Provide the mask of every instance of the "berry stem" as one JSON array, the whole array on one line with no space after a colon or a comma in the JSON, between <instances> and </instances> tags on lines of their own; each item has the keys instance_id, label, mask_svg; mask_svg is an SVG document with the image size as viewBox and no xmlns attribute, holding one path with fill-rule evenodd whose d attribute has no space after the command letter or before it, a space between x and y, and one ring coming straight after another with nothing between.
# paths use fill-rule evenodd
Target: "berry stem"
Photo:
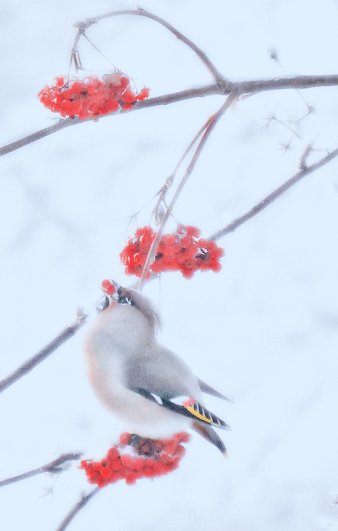
<instances>
[{"instance_id":1,"label":"berry stem","mask_svg":"<svg viewBox=\"0 0 338 531\"><path fill-rule=\"evenodd\" d=\"M206 67L215 79L217 85L222 86L225 82L224 78L203 50L171 24L164 19L142 8L135 9L137 10L132 9L112 11L99 16L93 17L77 23L74 26L78 28L72 49L71 58L73 58L75 53L78 53L78 45L81 37L85 35L85 31L91 26L105 19L118 16L129 15L145 17L156 22L164 27L173 34L176 38L182 42L192 50Z\"/></svg>"},{"instance_id":2,"label":"berry stem","mask_svg":"<svg viewBox=\"0 0 338 531\"><path fill-rule=\"evenodd\" d=\"M226 111L237 99L236 94L230 94L217 112L209 118L205 125L204 132L202 137L182 178L172 198L160 224L155 238L150 247L149 251L143 270L142 275L138 284L138 289L141 290L145 279L149 271L150 264L153 262L159 242L161 238L164 228L181 193L190 176L209 137L215 126Z\"/></svg>"}]
</instances>

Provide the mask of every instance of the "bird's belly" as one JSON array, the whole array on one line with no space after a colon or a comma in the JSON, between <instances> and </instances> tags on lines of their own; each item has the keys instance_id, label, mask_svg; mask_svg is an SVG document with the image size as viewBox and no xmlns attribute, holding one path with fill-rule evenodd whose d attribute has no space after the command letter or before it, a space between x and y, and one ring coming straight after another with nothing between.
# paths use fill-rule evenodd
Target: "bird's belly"
<instances>
[{"instance_id":1,"label":"bird's belly","mask_svg":"<svg viewBox=\"0 0 338 531\"><path fill-rule=\"evenodd\" d=\"M88 370L89 379L97 396L113 414L117 416L123 423L126 430L144 437L155 438L164 438L172 436L173 434L186 429L192 424L188 418L168 410L154 402L127 388L122 385L123 377L121 366L118 359L110 357L105 359L98 357L93 358L89 356L88 363Z\"/></svg>"},{"instance_id":2,"label":"bird's belly","mask_svg":"<svg viewBox=\"0 0 338 531\"><path fill-rule=\"evenodd\" d=\"M174 412L170 411L156 403L134 392L127 390L119 398L119 410L116 410L116 414L122 419L128 431L142 436L156 439L169 437L176 433L184 430L190 427L191 423L190 419Z\"/></svg>"}]
</instances>

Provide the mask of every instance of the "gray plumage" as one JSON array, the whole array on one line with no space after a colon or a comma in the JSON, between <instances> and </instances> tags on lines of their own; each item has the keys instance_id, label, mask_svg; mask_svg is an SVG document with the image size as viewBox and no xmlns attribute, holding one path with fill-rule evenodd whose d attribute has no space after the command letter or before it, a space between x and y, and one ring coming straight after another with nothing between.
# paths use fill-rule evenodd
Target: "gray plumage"
<instances>
[{"instance_id":1,"label":"gray plumage","mask_svg":"<svg viewBox=\"0 0 338 531\"><path fill-rule=\"evenodd\" d=\"M210 426L197 419L182 415L158 404L153 396L168 401L177 397L189 397L203 405L202 390L220 398L225 398L204 382L197 379L185 362L175 354L157 342L156 333L160 322L159 317L150 300L136 290L119 287L117 294L106 309L99 314L85 344L89 378L97 395L117 416L121 418L129 431L145 437L160 438L170 436L174 433L192 427L225 453L225 448L218 436Z\"/></svg>"}]
</instances>

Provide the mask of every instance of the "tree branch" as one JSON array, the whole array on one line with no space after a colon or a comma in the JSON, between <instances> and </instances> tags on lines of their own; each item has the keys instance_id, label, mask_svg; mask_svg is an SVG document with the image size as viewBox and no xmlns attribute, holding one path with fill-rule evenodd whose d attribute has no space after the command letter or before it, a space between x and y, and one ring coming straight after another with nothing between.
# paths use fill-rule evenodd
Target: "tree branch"
<instances>
[{"instance_id":1,"label":"tree branch","mask_svg":"<svg viewBox=\"0 0 338 531\"><path fill-rule=\"evenodd\" d=\"M144 17L152 20L164 27L173 34L176 38L182 42L192 50L206 67L213 76L217 84L222 84L224 79L219 71L201 48L199 47L192 41L168 22L164 19L142 8L139 8L135 10L131 9L125 10L112 11L96 17L89 18L84 21L76 23L74 26L78 28L78 31L76 35L72 50L72 54L77 53L77 46L81 37L89 27L105 19L123 15L131 15Z\"/></svg>"},{"instance_id":2,"label":"tree branch","mask_svg":"<svg viewBox=\"0 0 338 531\"><path fill-rule=\"evenodd\" d=\"M17 381L27 374L39 364L43 361L58 348L75 334L85 322L87 316L82 312L78 317L75 323L67 327L55 338L35 355L29 359L11 374L0 382L0 393L12 385Z\"/></svg>"},{"instance_id":3,"label":"tree branch","mask_svg":"<svg viewBox=\"0 0 338 531\"><path fill-rule=\"evenodd\" d=\"M87 494L82 496L80 499L71 510L67 515L60 525L57 529L56 531L64 531L68 526L74 518L87 503L101 490L99 487L97 487L91 491Z\"/></svg>"},{"instance_id":4,"label":"tree branch","mask_svg":"<svg viewBox=\"0 0 338 531\"><path fill-rule=\"evenodd\" d=\"M233 104L237 97L231 94L230 94L219 110L208 119L201 131L204 131L190 162L178 186L164 215L156 234L156 236L150 247L143 269L138 288L142 289L143 284L148 272L150 265L154 259L159 242L166 223L169 218L176 203L196 164L203 149L211 133L219 120L230 106Z\"/></svg>"},{"instance_id":5,"label":"tree branch","mask_svg":"<svg viewBox=\"0 0 338 531\"><path fill-rule=\"evenodd\" d=\"M2 156L21 148L54 133L65 128L80 122L80 120L76 119L73 120L69 118L67 119L60 119L57 123L28 135L16 141L10 143L0 148L0 156Z\"/></svg>"},{"instance_id":6,"label":"tree branch","mask_svg":"<svg viewBox=\"0 0 338 531\"><path fill-rule=\"evenodd\" d=\"M276 78L264 80L253 80L236 82L232 82L224 80L222 87L218 84L210 84L152 98L139 102L135 103L132 109L113 113L99 117L101 119L148 108L171 104L189 99L204 97L215 95L228 95L232 93L238 96L245 95L254 95L264 91L316 88L338 86L338 75L327 75L325 76L303 76L280 78ZM56 124L40 130L8 144L0 148L0 157L52 134L62 129L90 121L99 121L91 118L85 119L74 118L60 119Z\"/></svg>"},{"instance_id":7,"label":"tree branch","mask_svg":"<svg viewBox=\"0 0 338 531\"><path fill-rule=\"evenodd\" d=\"M217 240L236 230L242 225L258 214L266 208L293 186L306 176L314 172L327 164L338 156L338 148L337 148L318 161L310 165L303 168L292 177L242 215L235 219L223 228L211 235L209 239ZM38 354L31 358L5 379L0 382L0 393L13 384L22 377L29 372L45 359L60 346L74 335L84 323L86 316L80 316L76 323L68 327L48 345L41 350Z\"/></svg>"},{"instance_id":8,"label":"tree branch","mask_svg":"<svg viewBox=\"0 0 338 531\"><path fill-rule=\"evenodd\" d=\"M67 454L63 454L56 459L47 464L19 475L8 478L0 481L0 487L3 487L13 483L21 481L35 476L41 474L45 473L56 474L63 472L66 468L65 464L69 464L70 461L76 461L81 457L81 453L69 453Z\"/></svg>"},{"instance_id":9,"label":"tree branch","mask_svg":"<svg viewBox=\"0 0 338 531\"><path fill-rule=\"evenodd\" d=\"M277 199L303 178L324 166L338 156L338 147L326 156L311 165L303 167L302 169L254 206L245 213L234 220L223 228L211 235L209 239L217 240L234 231L270 205Z\"/></svg>"},{"instance_id":10,"label":"tree branch","mask_svg":"<svg viewBox=\"0 0 338 531\"><path fill-rule=\"evenodd\" d=\"M100 117L100 119L119 115L150 107L157 106L166 105L192 98L203 97L214 94L219 94L219 87L214 84L193 88L153 98L135 103L132 109L128 110L123 110L105 115ZM92 121L98 121L98 117L94 120L91 118L84 119L76 118L68 118L64 119L61 119L56 123L51 126L47 127L6 145L0 148L0 157L21 148L43 138L68 127Z\"/></svg>"}]
</instances>

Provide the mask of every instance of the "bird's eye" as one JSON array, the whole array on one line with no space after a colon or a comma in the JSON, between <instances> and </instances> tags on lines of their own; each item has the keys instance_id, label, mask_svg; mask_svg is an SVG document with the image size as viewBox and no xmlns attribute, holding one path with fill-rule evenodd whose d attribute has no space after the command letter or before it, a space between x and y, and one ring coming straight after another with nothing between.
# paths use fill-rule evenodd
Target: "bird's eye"
<instances>
[{"instance_id":1,"label":"bird's eye","mask_svg":"<svg viewBox=\"0 0 338 531\"><path fill-rule=\"evenodd\" d=\"M134 305L133 301L130 298L126 297L120 296L118 300L119 303L121 304Z\"/></svg>"},{"instance_id":2,"label":"bird's eye","mask_svg":"<svg viewBox=\"0 0 338 531\"><path fill-rule=\"evenodd\" d=\"M116 297L117 302L121 304L134 305L134 303L131 298L127 296L127 294L124 295L125 292L124 291L120 286L117 291L117 299Z\"/></svg>"}]
</instances>

